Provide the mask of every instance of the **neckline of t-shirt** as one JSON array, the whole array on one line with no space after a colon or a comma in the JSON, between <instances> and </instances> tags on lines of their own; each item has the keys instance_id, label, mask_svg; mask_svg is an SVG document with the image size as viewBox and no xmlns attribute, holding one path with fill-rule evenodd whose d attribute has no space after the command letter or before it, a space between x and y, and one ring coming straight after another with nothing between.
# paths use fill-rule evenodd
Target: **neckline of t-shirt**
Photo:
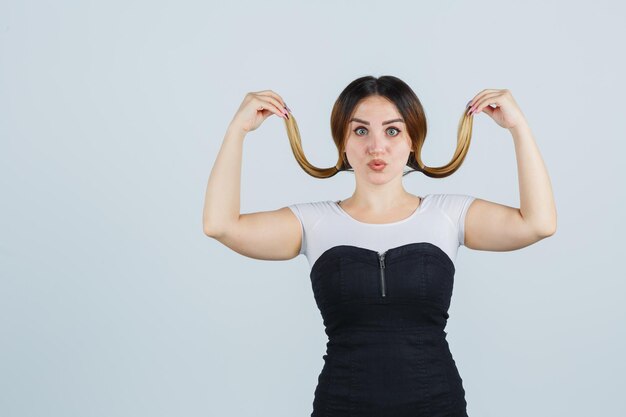
<instances>
[{"instance_id":1,"label":"neckline of t-shirt","mask_svg":"<svg viewBox=\"0 0 626 417\"><path fill-rule=\"evenodd\" d=\"M431 194L427 194L419 198L421 198L419 206L415 209L413 213L406 218L395 222L387 223L370 223L362 222L354 218L350 215L339 205L337 201L333 200L332 202L339 210L343 215L354 222L362 225L373 226L390 226L404 223L411 220L421 212L425 199Z\"/></svg>"}]
</instances>

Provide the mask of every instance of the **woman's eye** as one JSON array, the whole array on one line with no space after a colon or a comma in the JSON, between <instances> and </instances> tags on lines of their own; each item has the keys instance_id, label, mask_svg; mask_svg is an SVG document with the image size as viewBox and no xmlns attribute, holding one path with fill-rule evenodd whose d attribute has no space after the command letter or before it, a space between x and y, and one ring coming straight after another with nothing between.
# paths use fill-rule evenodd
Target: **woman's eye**
<instances>
[{"instance_id":1,"label":"woman's eye","mask_svg":"<svg viewBox=\"0 0 626 417\"><path fill-rule=\"evenodd\" d=\"M386 131L393 130L397 132L396 134L392 134L391 136L397 136L401 131L398 129L394 127L389 127ZM354 131L357 135L358 136L363 136L357 132L363 130L367 131L367 129L363 127L359 127L354 130Z\"/></svg>"}]
</instances>

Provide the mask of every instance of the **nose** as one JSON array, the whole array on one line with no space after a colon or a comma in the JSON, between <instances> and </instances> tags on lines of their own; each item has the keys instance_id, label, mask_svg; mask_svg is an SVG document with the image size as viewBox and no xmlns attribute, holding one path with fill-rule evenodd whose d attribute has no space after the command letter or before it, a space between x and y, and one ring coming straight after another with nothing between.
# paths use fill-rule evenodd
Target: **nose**
<instances>
[{"instance_id":1,"label":"nose","mask_svg":"<svg viewBox=\"0 0 626 417\"><path fill-rule=\"evenodd\" d=\"M371 136L371 140L369 144L368 145L368 151L370 154L374 154L379 153L384 151L385 147L385 138L380 135L374 134L372 135Z\"/></svg>"}]
</instances>

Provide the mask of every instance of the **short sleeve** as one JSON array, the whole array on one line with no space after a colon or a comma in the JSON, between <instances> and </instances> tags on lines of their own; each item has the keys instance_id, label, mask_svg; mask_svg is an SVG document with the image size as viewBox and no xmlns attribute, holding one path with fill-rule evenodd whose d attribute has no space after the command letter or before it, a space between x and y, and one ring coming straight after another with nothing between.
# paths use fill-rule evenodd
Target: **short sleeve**
<instances>
[{"instance_id":1,"label":"short sleeve","mask_svg":"<svg viewBox=\"0 0 626 417\"><path fill-rule=\"evenodd\" d=\"M305 254L306 250L306 240L305 235L304 220L303 215L300 209L301 204L291 204L293 205L288 205L288 208L291 209L298 219L300 223L302 240L301 238L301 246L299 254Z\"/></svg>"},{"instance_id":2,"label":"short sleeve","mask_svg":"<svg viewBox=\"0 0 626 417\"><path fill-rule=\"evenodd\" d=\"M300 221L302 233L301 248L299 253L309 257L309 249L318 246L319 242L316 230L321 221L328 212L329 210L329 201L323 200L325 201L319 201L299 203L288 205L288 206Z\"/></svg>"},{"instance_id":3,"label":"short sleeve","mask_svg":"<svg viewBox=\"0 0 626 417\"><path fill-rule=\"evenodd\" d=\"M459 246L464 246L465 234L465 220L467 212L471 204L475 200L475 196L465 195L461 201L461 207L458 224L459 235Z\"/></svg>"},{"instance_id":4,"label":"short sleeve","mask_svg":"<svg viewBox=\"0 0 626 417\"><path fill-rule=\"evenodd\" d=\"M462 194L444 194L443 208L446 213L456 228L457 232L458 246L464 246L465 234L465 220L467 212L471 204L475 200L474 196Z\"/></svg>"}]
</instances>

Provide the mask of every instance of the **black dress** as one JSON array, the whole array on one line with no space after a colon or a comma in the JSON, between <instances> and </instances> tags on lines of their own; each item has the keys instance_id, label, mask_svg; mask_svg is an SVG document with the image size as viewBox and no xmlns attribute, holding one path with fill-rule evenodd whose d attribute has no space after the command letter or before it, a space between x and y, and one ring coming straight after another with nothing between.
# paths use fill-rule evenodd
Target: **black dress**
<instances>
[{"instance_id":1,"label":"black dress","mask_svg":"<svg viewBox=\"0 0 626 417\"><path fill-rule=\"evenodd\" d=\"M447 342L445 328L453 289L454 263L442 249L430 242L416 242L392 248L382 253L369 249L348 245L332 246L315 261L310 274L314 296L323 318L326 333L329 339L322 369L315 392L312 417L458 417L467 416L465 394L461 379Z\"/></svg>"}]
</instances>

